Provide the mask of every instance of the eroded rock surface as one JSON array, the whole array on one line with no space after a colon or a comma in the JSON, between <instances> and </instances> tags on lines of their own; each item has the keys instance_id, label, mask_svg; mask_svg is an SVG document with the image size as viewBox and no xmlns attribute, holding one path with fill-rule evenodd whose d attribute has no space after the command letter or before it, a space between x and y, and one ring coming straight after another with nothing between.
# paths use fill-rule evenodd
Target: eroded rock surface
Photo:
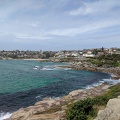
<instances>
[{"instance_id":1,"label":"eroded rock surface","mask_svg":"<svg viewBox=\"0 0 120 120\"><path fill-rule=\"evenodd\" d=\"M96 119L94 120L120 120L120 95L118 98L110 99L107 104L106 108L104 110L100 110L98 113L98 115Z\"/></svg>"}]
</instances>

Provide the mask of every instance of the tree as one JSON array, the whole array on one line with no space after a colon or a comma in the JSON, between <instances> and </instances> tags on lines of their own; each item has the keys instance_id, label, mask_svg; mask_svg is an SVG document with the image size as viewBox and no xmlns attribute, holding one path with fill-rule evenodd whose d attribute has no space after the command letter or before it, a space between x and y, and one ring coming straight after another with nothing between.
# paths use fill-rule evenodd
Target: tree
<instances>
[{"instance_id":1,"label":"tree","mask_svg":"<svg viewBox=\"0 0 120 120\"><path fill-rule=\"evenodd\" d=\"M45 57L48 58L50 57L50 53L48 51L44 51L43 54L47 56Z\"/></svg>"},{"instance_id":2,"label":"tree","mask_svg":"<svg viewBox=\"0 0 120 120\"><path fill-rule=\"evenodd\" d=\"M104 47L103 46L101 50L102 50L103 53L104 51Z\"/></svg>"}]
</instances>

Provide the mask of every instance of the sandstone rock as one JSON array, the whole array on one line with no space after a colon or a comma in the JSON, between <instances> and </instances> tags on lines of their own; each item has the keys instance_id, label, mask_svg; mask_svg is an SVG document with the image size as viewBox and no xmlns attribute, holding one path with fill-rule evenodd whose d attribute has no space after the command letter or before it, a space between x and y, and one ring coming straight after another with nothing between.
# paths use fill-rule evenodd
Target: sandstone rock
<instances>
[{"instance_id":1,"label":"sandstone rock","mask_svg":"<svg viewBox=\"0 0 120 120\"><path fill-rule=\"evenodd\" d=\"M107 104L106 108L104 110L100 110L98 113L98 115L96 119L94 120L120 120L120 95L118 98L110 99Z\"/></svg>"},{"instance_id":2,"label":"sandstone rock","mask_svg":"<svg viewBox=\"0 0 120 120\"><path fill-rule=\"evenodd\" d=\"M34 115L26 119L27 120L54 120L56 117L56 115L52 114L42 114L38 115Z\"/></svg>"},{"instance_id":3,"label":"sandstone rock","mask_svg":"<svg viewBox=\"0 0 120 120\"><path fill-rule=\"evenodd\" d=\"M120 96L118 96L118 99L120 99Z\"/></svg>"},{"instance_id":4,"label":"sandstone rock","mask_svg":"<svg viewBox=\"0 0 120 120\"><path fill-rule=\"evenodd\" d=\"M75 90L71 92L70 91L69 95L74 96L75 96L84 91L85 90Z\"/></svg>"}]
</instances>

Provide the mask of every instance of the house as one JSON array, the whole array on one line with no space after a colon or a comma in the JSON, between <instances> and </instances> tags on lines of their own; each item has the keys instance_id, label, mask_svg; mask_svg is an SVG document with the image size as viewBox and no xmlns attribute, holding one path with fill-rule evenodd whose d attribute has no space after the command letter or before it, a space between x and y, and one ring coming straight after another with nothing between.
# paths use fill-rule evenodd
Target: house
<instances>
[{"instance_id":1,"label":"house","mask_svg":"<svg viewBox=\"0 0 120 120\"><path fill-rule=\"evenodd\" d=\"M95 55L91 53L93 52L89 50L89 51L86 52L88 53L84 53L83 56L84 57L95 57Z\"/></svg>"}]
</instances>

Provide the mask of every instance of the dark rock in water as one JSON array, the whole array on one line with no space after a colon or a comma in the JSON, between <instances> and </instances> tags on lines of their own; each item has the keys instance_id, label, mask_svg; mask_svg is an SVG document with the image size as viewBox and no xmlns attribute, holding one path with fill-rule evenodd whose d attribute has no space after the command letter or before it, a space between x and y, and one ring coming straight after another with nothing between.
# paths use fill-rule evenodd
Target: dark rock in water
<instances>
[{"instance_id":1,"label":"dark rock in water","mask_svg":"<svg viewBox=\"0 0 120 120\"><path fill-rule=\"evenodd\" d=\"M120 78L120 76L116 76L111 78L114 80L119 80Z\"/></svg>"}]
</instances>

